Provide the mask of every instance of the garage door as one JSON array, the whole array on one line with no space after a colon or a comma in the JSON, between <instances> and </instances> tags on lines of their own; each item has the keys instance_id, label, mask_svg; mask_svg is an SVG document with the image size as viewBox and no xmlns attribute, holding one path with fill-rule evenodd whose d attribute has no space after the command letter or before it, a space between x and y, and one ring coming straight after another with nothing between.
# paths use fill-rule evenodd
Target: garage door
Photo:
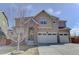
<instances>
[{"instance_id":1,"label":"garage door","mask_svg":"<svg viewBox=\"0 0 79 59\"><path fill-rule=\"evenodd\" d=\"M60 34L60 43L68 43L69 42L69 38L68 34Z\"/></svg>"},{"instance_id":2,"label":"garage door","mask_svg":"<svg viewBox=\"0 0 79 59\"><path fill-rule=\"evenodd\" d=\"M37 40L38 38L38 43L57 43L57 35L54 33L38 33L38 37Z\"/></svg>"}]
</instances>

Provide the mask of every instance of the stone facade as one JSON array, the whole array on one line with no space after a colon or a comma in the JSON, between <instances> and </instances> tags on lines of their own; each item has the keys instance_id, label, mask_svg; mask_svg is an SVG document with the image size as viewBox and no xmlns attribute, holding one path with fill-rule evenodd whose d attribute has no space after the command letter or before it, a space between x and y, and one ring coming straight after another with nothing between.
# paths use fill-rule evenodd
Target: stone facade
<instances>
[{"instance_id":1,"label":"stone facade","mask_svg":"<svg viewBox=\"0 0 79 59\"><path fill-rule=\"evenodd\" d=\"M23 34L20 36L24 37L21 39L25 39L26 43L30 42L30 43L34 42L35 44L35 42L40 43L68 43L70 39L69 36L70 38L70 30L67 26L66 28L66 21L62 20L61 20L57 17L49 15L46 11L43 10L35 16L31 17L16 18L15 19L15 31L21 33L19 34Z\"/></svg>"}]
</instances>

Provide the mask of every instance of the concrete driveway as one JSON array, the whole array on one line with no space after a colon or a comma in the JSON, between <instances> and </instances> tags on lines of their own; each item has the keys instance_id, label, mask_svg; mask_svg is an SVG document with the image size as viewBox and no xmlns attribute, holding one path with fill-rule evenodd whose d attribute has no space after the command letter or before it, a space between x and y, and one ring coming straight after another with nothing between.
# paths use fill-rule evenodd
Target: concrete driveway
<instances>
[{"instance_id":1,"label":"concrete driveway","mask_svg":"<svg viewBox=\"0 0 79 59\"><path fill-rule=\"evenodd\" d=\"M79 55L79 44L75 44L69 43L68 44L64 44L58 45L60 44L56 45L52 45L44 46L39 46L38 49L40 55Z\"/></svg>"},{"instance_id":2,"label":"concrete driveway","mask_svg":"<svg viewBox=\"0 0 79 59\"><path fill-rule=\"evenodd\" d=\"M37 47L32 47L28 49L28 47L26 45L22 46L20 46L21 50L26 51L23 53L19 55L79 55L79 44L76 44L68 43L66 44L57 44L43 45L39 45L38 47L36 46ZM13 51L16 50L16 47L14 46L15 47L11 46L3 46L5 47L0 47L0 54L4 54L3 55Z\"/></svg>"}]
</instances>

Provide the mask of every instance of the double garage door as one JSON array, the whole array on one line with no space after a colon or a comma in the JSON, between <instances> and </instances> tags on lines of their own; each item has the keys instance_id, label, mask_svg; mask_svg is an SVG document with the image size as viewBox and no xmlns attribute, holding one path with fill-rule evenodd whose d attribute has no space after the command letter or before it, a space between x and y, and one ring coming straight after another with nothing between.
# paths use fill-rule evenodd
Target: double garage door
<instances>
[{"instance_id":1,"label":"double garage door","mask_svg":"<svg viewBox=\"0 0 79 59\"><path fill-rule=\"evenodd\" d=\"M38 43L57 43L57 35L58 34L54 33L49 32L51 33L41 32L40 33L39 32L37 37Z\"/></svg>"}]
</instances>

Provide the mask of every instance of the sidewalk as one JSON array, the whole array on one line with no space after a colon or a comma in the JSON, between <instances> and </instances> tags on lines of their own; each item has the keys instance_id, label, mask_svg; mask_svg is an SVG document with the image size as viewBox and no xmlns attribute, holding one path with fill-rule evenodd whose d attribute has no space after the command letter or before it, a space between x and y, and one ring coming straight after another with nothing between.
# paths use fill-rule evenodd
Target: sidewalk
<instances>
[{"instance_id":1,"label":"sidewalk","mask_svg":"<svg viewBox=\"0 0 79 59\"><path fill-rule=\"evenodd\" d=\"M0 47L0 55L3 55L8 53L16 49L16 47L8 46L2 46L4 47Z\"/></svg>"},{"instance_id":2,"label":"sidewalk","mask_svg":"<svg viewBox=\"0 0 79 59\"><path fill-rule=\"evenodd\" d=\"M25 51L20 54L16 54L16 55L38 55L39 54L38 47L32 47L31 45L29 48L26 49L26 47L25 46L20 47L22 48L21 51ZM4 54L3 55L11 55L11 52L13 52L14 50L10 52ZM26 50L25 50L26 49Z\"/></svg>"},{"instance_id":3,"label":"sidewalk","mask_svg":"<svg viewBox=\"0 0 79 59\"><path fill-rule=\"evenodd\" d=\"M25 53L19 54L22 55L38 55L39 54L38 47L33 47L35 48L31 48L24 52Z\"/></svg>"}]
</instances>

